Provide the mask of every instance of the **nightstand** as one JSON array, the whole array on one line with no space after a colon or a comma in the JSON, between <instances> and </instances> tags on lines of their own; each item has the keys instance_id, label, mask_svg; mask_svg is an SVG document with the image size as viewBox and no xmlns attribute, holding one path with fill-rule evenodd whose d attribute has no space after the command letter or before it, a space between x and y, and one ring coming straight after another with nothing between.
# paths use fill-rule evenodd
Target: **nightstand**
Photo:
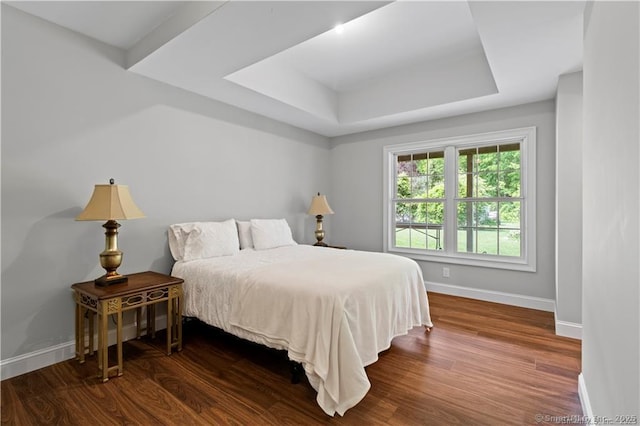
<instances>
[{"instance_id":1,"label":"nightstand","mask_svg":"<svg viewBox=\"0 0 640 426\"><path fill-rule=\"evenodd\" d=\"M85 350L92 356L93 350L94 316L98 318L98 376L104 382L109 381L109 373L114 372L119 376L123 374L122 339L122 312L136 309L136 336L140 338L141 320L141 308L147 306L147 335L155 335L155 304L167 302L167 355L171 355L173 347L179 352L182 348L182 279L154 272L148 271L129 275L127 282L108 286L96 286L93 281L78 283L71 286L75 293L76 357L82 364L85 360ZM109 367L108 356L108 316L115 315L117 340L117 365ZM85 314L88 320L89 336L88 348L85 344Z\"/></svg>"}]
</instances>

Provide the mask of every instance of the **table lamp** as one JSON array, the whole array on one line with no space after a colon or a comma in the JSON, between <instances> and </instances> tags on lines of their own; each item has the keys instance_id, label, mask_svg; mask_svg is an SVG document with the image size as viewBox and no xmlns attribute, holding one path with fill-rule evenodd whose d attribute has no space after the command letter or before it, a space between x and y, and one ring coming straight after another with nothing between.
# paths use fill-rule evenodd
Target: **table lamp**
<instances>
[{"instance_id":1,"label":"table lamp","mask_svg":"<svg viewBox=\"0 0 640 426\"><path fill-rule=\"evenodd\" d=\"M325 233L323 229L323 215L334 214L333 210L331 208L328 203L325 195L321 195L318 191L318 194L313 197L311 204L308 211L308 215L314 215L316 218L316 227L315 234L317 241L313 246L327 246L327 244L322 241L324 239Z\"/></svg>"},{"instance_id":2,"label":"table lamp","mask_svg":"<svg viewBox=\"0 0 640 426\"><path fill-rule=\"evenodd\" d=\"M121 265L123 254L117 247L118 224L116 220L134 219L145 217L141 210L134 204L127 185L114 185L114 179L110 179L110 184L96 184L91 198L83 211L75 219L79 221L107 221L103 226L106 230L105 235L105 249L100 255L100 264L106 271L105 275L96 279L95 284L99 286L106 286L127 281L127 277L116 272L117 268Z\"/></svg>"}]
</instances>

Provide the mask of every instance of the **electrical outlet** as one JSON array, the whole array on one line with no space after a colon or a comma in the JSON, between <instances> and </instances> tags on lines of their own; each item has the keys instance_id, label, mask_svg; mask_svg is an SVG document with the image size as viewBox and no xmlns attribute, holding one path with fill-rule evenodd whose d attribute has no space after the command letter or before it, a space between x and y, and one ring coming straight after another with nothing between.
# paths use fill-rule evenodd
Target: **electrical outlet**
<instances>
[{"instance_id":1,"label":"electrical outlet","mask_svg":"<svg viewBox=\"0 0 640 426\"><path fill-rule=\"evenodd\" d=\"M450 277L450 269L447 267L443 267L442 272L443 277L448 278Z\"/></svg>"}]
</instances>

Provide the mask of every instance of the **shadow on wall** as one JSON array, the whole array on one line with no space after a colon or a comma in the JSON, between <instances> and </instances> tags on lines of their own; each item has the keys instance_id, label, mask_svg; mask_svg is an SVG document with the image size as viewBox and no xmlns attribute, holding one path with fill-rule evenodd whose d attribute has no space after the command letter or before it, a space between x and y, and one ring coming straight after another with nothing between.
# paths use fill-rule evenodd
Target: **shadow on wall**
<instances>
[{"instance_id":1,"label":"shadow on wall","mask_svg":"<svg viewBox=\"0 0 640 426\"><path fill-rule=\"evenodd\" d=\"M167 231L165 231L163 235L164 235L164 246L163 256L152 261L150 265L150 270L162 273L169 274L171 273L171 270L175 262L173 258L169 248Z\"/></svg>"},{"instance_id":2,"label":"shadow on wall","mask_svg":"<svg viewBox=\"0 0 640 426\"><path fill-rule=\"evenodd\" d=\"M74 218L82 210L77 207L64 210L45 217L34 224L29 230L17 255L2 272L2 339L3 359L67 342L73 335L73 295L69 287L79 278L89 275L97 263L94 251L75 244L80 241L92 241L94 230L87 227L75 226ZM7 247L3 247L3 252L8 253ZM26 345L27 336L30 343Z\"/></svg>"},{"instance_id":3,"label":"shadow on wall","mask_svg":"<svg viewBox=\"0 0 640 426\"><path fill-rule=\"evenodd\" d=\"M104 246L104 232L100 222L77 223L74 219L83 209L76 207L57 212L38 221L30 228L16 257L2 272L2 360L73 341L74 325L74 300L71 288L72 283L90 280L105 273L99 265L99 253ZM166 231L164 231L162 256L152 261L146 269L169 274L174 263L168 245ZM127 235L133 243L125 255L131 264L138 263L138 252L143 258L146 252L142 248L147 242L143 237L146 230L138 230L139 235ZM130 318L125 317L124 324L128 323Z\"/></svg>"}]
</instances>

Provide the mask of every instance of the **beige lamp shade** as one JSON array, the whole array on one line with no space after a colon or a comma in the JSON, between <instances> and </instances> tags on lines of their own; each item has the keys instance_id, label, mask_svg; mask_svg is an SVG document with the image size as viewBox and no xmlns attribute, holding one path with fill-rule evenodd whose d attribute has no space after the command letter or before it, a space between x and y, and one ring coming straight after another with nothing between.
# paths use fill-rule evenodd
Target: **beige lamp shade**
<instances>
[{"instance_id":1,"label":"beige lamp shade","mask_svg":"<svg viewBox=\"0 0 640 426\"><path fill-rule=\"evenodd\" d=\"M131 219L142 218L146 216L143 213L136 205L132 199L127 185L103 184L96 184L92 196L84 210L75 219L79 221L87 221Z\"/></svg>"},{"instance_id":2,"label":"beige lamp shade","mask_svg":"<svg viewBox=\"0 0 640 426\"><path fill-rule=\"evenodd\" d=\"M315 216L320 215L335 214L331 208L328 203L325 195L320 195L318 192L318 195L314 196L308 211L308 215L313 215Z\"/></svg>"}]
</instances>

